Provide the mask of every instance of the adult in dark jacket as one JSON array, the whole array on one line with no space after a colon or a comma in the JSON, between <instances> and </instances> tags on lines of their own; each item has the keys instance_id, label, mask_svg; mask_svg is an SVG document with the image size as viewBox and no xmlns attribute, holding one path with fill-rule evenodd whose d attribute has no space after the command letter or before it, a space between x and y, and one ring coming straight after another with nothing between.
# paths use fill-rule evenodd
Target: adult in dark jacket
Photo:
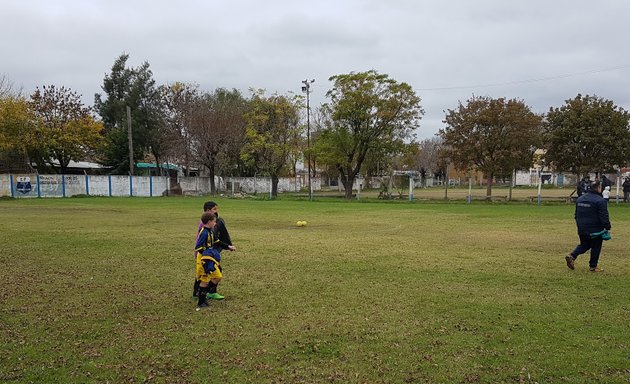
<instances>
[{"instance_id":1,"label":"adult in dark jacket","mask_svg":"<svg viewBox=\"0 0 630 384\"><path fill-rule=\"evenodd\" d=\"M591 184L590 177L585 175L577 185L577 193L578 197L588 192L590 188Z\"/></svg>"},{"instance_id":2,"label":"adult in dark jacket","mask_svg":"<svg viewBox=\"0 0 630 384\"><path fill-rule=\"evenodd\" d=\"M626 177L622 185L623 189L624 197L624 202L628 202L630 199L630 177Z\"/></svg>"},{"instance_id":3,"label":"adult in dark jacket","mask_svg":"<svg viewBox=\"0 0 630 384\"><path fill-rule=\"evenodd\" d=\"M565 257L567 265L570 269L574 269L574 262L577 257L590 249L590 259L589 263L590 271L595 272L600 272L604 270L598 267L598 263L603 241L602 235L591 236L591 234L595 234L604 230L610 230L611 226L606 202L601 195L601 186L598 182L594 182L591 186L589 191L577 199L575 212L575 216L580 244L570 254Z\"/></svg>"}]
</instances>

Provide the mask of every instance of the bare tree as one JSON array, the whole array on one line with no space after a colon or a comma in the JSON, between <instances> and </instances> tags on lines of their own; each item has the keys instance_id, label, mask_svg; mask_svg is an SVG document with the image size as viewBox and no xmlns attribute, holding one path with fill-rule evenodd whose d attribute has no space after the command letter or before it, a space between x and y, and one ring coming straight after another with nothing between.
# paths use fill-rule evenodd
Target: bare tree
<instances>
[{"instance_id":1,"label":"bare tree","mask_svg":"<svg viewBox=\"0 0 630 384\"><path fill-rule=\"evenodd\" d=\"M429 174L438 175L443 166L443 162L440 158L440 153L443 147L442 139L438 137L432 137L421 141L418 145L419 149L415 160L415 167L420 173L422 181L422 185L426 187L426 176Z\"/></svg>"},{"instance_id":2,"label":"bare tree","mask_svg":"<svg viewBox=\"0 0 630 384\"><path fill-rule=\"evenodd\" d=\"M12 97L16 98L22 95L22 88L16 88L14 83L5 75L0 75L0 100L8 97Z\"/></svg>"},{"instance_id":3,"label":"bare tree","mask_svg":"<svg viewBox=\"0 0 630 384\"><path fill-rule=\"evenodd\" d=\"M162 137L166 142L164 158L170 158L174 161L184 164L186 175L188 175L193 161L192 147L193 141L191 133L191 128L195 106L199 97L198 85L191 83L176 82L160 88L163 102L165 118L164 119L164 133Z\"/></svg>"},{"instance_id":4,"label":"bare tree","mask_svg":"<svg viewBox=\"0 0 630 384\"><path fill-rule=\"evenodd\" d=\"M192 145L193 153L198 161L205 166L209 174L212 194L216 193L215 177L221 154L230 151L239 151L238 144L242 142L245 129L244 115L247 103L238 90L228 90L220 88L211 93L204 93L197 100L191 116L190 132L193 140Z\"/></svg>"}]
</instances>

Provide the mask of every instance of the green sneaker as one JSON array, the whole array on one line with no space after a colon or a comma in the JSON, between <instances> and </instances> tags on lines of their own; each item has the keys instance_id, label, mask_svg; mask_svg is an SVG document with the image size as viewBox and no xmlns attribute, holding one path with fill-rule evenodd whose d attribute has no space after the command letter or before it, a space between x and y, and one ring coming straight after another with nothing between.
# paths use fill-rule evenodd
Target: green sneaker
<instances>
[{"instance_id":1,"label":"green sneaker","mask_svg":"<svg viewBox=\"0 0 630 384\"><path fill-rule=\"evenodd\" d=\"M210 293L205 296L209 299L219 300L223 300L224 298L225 297L221 295L215 292L216 293Z\"/></svg>"}]
</instances>

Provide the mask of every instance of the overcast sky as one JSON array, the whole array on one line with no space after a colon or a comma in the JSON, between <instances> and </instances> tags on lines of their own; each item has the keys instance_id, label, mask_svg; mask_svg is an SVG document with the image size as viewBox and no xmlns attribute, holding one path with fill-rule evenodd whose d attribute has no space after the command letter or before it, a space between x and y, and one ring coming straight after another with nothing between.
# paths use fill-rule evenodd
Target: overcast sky
<instances>
[{"instance_id":1,"label":"overcast sky","mask_svg":"<svg viewBox=\"0 0 630 384\"><path fill-rule=\"evenodd\" d=\"M542 113L581 93L610 99L626 110L630 109L630 1L614 0L325 0L232 0L228 1L102 0L0 0L0 73L29 94L39 85L63 85L81 93L86 104L91 105L115 59L123 52L130 54L128 64L135 67L147 60L158 84L181 81L198 83L202 89L211 91L218 87L238 88L247 96L249 87L263 88L270 92L300 92L302 79L315 79L312 96L313 107L324 101L331 75L374 69L399 81L409 83L421 98L425 113L417 134L420 139L430 137L443 127L444 110L454 108L474 95L523 99L535 112Z\"/></svg>"}]
</instances>

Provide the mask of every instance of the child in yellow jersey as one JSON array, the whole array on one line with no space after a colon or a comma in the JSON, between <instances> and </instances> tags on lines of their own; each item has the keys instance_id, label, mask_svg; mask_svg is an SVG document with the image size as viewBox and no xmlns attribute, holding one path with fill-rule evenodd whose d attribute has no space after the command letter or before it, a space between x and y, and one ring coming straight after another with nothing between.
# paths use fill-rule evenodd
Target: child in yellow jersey
<instances>
[{"instance_id":1,"label":"child in yellow jersey","mask_svg":"<svg viewBox=\"0 0 630 384\"><path fill-rule=\"evenodd\" d=\"M199 288L197 294L198 299L197 310L208 307L207 299L208 287L211 282L215 287L222 278L222 272L219 264L220 260L220 253L213 248L215 242L214 238L213 229L216 224L216 217L213 213L206 212L201 217L201 221L203 225L198 237L195 248L196 254L196 280L199 281Z\"/></svg>"},{"instance_id":2,"label":"child in yellow jersey","mask_svg":"<svg viewBox=\"0 0 630 384\"><path fill-rule=\"evenodd\" d=\"M216 223L212 230L215 241L212 247L220 253L222 250L226 249L230 251L235 251L236 249L231 240L223 219L219 217L218 210L218 204L212 201L208 201L204 203L203 212L208 212L214 214L216 217ZM221 300L225 297L217 293L217 285L210 282L207 297L211 299ZM196 298L199 290L200 281L195 278L193 289L193 298ZM197 232L197 240L203 228L203 224L200 220ZM194 255L196 259L197 252L195 249Z\"/></svg>"}]
</instances>

